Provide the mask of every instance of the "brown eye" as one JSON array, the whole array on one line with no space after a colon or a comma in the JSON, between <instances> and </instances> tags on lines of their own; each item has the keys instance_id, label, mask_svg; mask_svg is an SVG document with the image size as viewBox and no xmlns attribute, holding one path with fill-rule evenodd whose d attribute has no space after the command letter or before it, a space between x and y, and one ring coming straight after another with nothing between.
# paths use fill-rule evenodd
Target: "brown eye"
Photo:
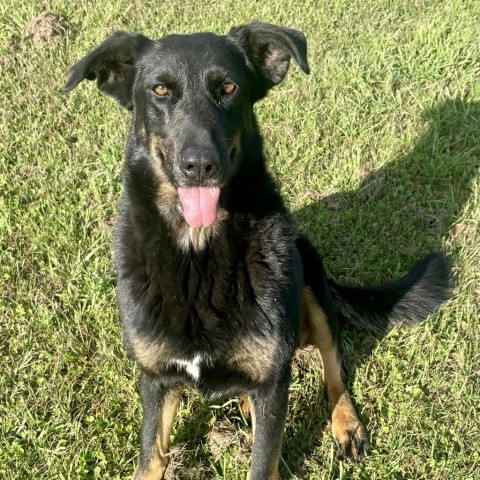
<instances>
[{"instance_id":1,"label":"brown eye","mask_svg":"<svg viewBox=\"0 0 480 480\"><path fill-rule=\"evenodd\" d=\"M222 91L224 94L229 95L233 93L237 88L237 86L232 82L225 82L222 87Z\"/></svg>"},{"instance_id":2,"label":"brown eye","mask_svg":"<svg viewBox=\"0 0 480 480\"><path fill-rule=\"evenodd\" d=\"M169 92L168 88L164 85L163 84L159 84L154 88L154 92L158 95L160 96L164 96L168 94Z\"/></svg>"}]
</instances>

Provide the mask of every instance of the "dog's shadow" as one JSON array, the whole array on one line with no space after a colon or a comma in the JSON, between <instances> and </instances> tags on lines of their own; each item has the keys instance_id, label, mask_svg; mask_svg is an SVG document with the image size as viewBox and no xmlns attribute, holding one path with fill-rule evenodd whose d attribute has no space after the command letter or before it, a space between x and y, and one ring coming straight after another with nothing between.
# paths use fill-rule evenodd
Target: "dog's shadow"
<instances>
[{"instance_id":1,"label":"dog's shadow","mask_svg":"<svg viewBox=\"0 0 480 480\"><path fill-rule=\"evenodd\" d=\"M452 99L424 112L425 130L421 132L414 148L391 161L378 170L367 174L357 190L338 193L325 197L295 212L302 230L307 234L324 258L327 270L333 265L343 265L348 271L330 270L329 274L338 281L372 283L389 281L405 272L424 254L441 249L443 239L448 232L455 236L455 227L465 203L471 194L470 185L480 166L480 103ZM325 471L326 476L335 475L338 456L329 432L330 415L323 386L319 383L314 361L300 359L295 362L289 417L285 434L280 467L281 478L310 478L308 463L321 443L330 438L330 445L320 449L324 454L330 452L322 461L331 474ZM356 370L370 355L384 334L372 334L351 329L342 333L342 345L345 364L351 381L354 377ZM198 459L198 438L209 434L209 409L205 404L179 429L174 443L185 443L189 452L184 459L192 466ZM295 394L295 388L302 389L302 382L316 382L314 398L302 399L303 393ZM197 478L197 474L187 468L182 474L178 471L172 478ZM207 467L198 478L216 478L211 467ZM205 461L215 464L215 458L210 455ZM235 416L234 409L225 414Z\"/></svg>"},{"instance_id":2,"label":"dog's shadow","mask_svg":"<svg viewBox=\"0 0 480 480\"><path fill-rule=\"evenodd\" d=\"M452 238L463 233L456 226L465 204L472 192L471 185L480 168L480 102L468 102L450 98L437 106L424 112L425 130L421 132L414 147L376 171L368 173L357 190L333 194L296 211L301 228L310 238L324 258L326 268L336 264L349 269L344 271L329 271L330 275L339 282L379 283L392 280L405 272L424 254L442 249L444 237L449 233ZM286 434L283 451L283 478L308 478L308 460L324 437L330 415L323 387L319 385L316 398L291 406L300 423ZM348 328L341 335L345 365L351 382L358 367L365 362L385 333L374 334ZM312 418L312 405L319 409L316 417ZM330 459L324 458L324 464L328 467ZM332 450L323 448L324 453ZM375 445L375 438L370 442ZM335 466L328 468L335 471Z\"/></svg>"}]
</instances>

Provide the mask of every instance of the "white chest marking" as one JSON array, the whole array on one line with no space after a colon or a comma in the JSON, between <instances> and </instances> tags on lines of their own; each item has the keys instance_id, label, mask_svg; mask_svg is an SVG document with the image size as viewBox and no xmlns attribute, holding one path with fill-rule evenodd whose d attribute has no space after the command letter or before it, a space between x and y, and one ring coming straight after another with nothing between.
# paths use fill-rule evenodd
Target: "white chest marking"
<instances>
[{"instance_id":1,"label":"white chest marking","mask_svg":"<svg viewBox=\"0 0 480 480\"><path fill-rule=\"evenodd\" d=\"M200 378L200 364L203 360L201 355L196 355L193 360L188 360L190 361L180 359L176 359L172 361L176 366L180 368L184 368L187 373L195 380L198 381Z\"/></svg>"}]
</instances>

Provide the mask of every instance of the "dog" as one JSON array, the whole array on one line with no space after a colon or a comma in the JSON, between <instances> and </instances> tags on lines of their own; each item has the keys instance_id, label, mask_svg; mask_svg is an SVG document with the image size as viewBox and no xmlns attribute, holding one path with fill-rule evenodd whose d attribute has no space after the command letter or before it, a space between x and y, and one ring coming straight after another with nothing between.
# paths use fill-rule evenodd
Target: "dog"
<instances>
[{"instance_id":1,"label":"dog","mask_svg":"<svg viewBox=\"0 0 480 480\"><path fill-rule=\"evenodd\" d=\"M141 394L143 410L140 456L133 479L162 479L167 465L168 441L183 386L192 385L206 398L246 395L251 412L253 435L252 459L248 476L251 480L279 479L278 466L288 401L292 357L299 346L310 343L319 349L332 416L332 433L343 457L357 462L367 457L367 436L349 395L338 342L340 323L345 322L364 328L383 329L420 322L449 297L450 258L440 252L423 257L405 276L389 284L366 287L340 286L327 276L321 258L287 209L266 166L260 130L252 107L286 76L292 57L304 73L309 74L306 39L299 30L258 22L231 28L227 35L203 33L172 35L153 41L139 33L116 32L71 68L63 91L72 91L83 79L96 80L99 90L131 112L131 124L126 145L124 184L114 242L118 300L125 346L141 370Z\"/></svg>"}]
</instances>

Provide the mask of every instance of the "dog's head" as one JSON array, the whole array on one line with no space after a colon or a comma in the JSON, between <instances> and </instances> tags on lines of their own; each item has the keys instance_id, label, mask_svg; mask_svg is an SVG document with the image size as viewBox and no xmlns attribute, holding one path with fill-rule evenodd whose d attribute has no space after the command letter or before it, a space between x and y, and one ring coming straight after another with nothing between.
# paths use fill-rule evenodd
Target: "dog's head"
<instances>
[{"instance_id":1,"label":"dog's head","mask_svg":"<svg viewBox=\"0 0 480 480\"><path fill-rule=\"evenodd\" d=\"M64 90L69 92L85 79L96 80L99 89L116 100L121 106L133 112L133 142L137 157L140 151L147 158L157 178L177 194L176 201L185 220L193 228L210 226L216 219L221 188L227 184L241 159L241 151L254 127L253 104L265 96L268 90L282 81L288 70L291 57L295 59L304 72L309 72L306 54L306 40L302 33L293 29L258 22L232 28L226 36L203 33L188 35L172 35L153 42L141 34L115 33L71 68Z\"/></svg>"}]
</instances>

